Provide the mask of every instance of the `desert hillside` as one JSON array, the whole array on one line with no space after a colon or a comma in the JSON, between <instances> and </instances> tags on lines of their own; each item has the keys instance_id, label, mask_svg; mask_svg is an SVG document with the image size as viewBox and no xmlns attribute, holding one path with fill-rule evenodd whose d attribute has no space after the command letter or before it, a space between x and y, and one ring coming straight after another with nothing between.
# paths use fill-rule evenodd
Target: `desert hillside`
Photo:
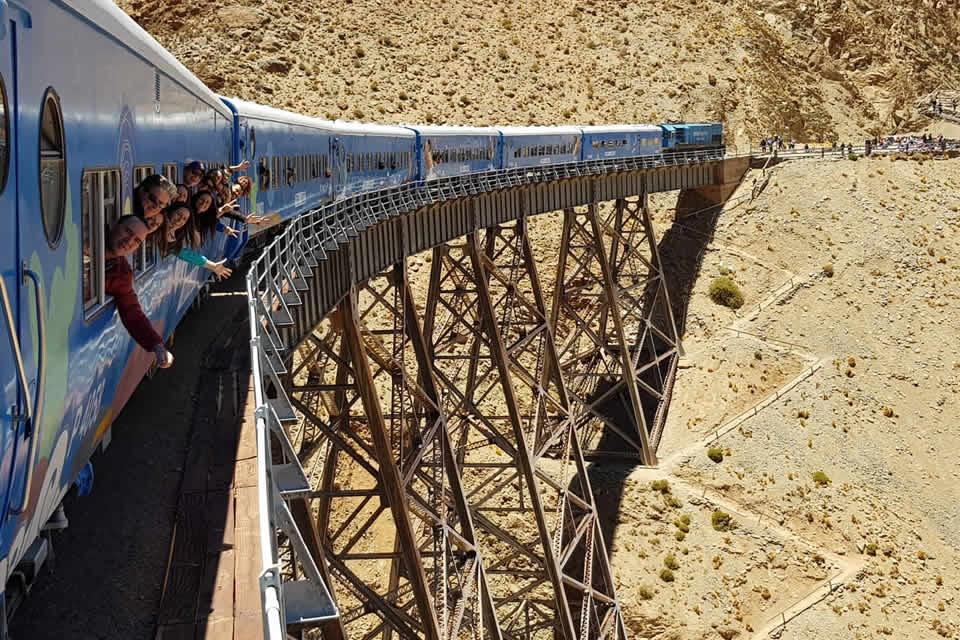
<instances>
[{"instance_id":1,"label":"desert hillside","mask_svg":"<svg viewBox=\"0 0 960 640\"><path fill-rule=\"evenodd\" d=\"M731 142L742 144L772 132L802 140L853 140L918 124L910 109L916 97L938 87L958 83L960 8L950 0L596 0L448 2L358 0L330 3L235 0L195 5L154 0L119 0L122 7L212 88L222 93L322 117L386 122L439 122L471 124L542 124L721 119L727 124Z\"/></svg>"}]
</instances>

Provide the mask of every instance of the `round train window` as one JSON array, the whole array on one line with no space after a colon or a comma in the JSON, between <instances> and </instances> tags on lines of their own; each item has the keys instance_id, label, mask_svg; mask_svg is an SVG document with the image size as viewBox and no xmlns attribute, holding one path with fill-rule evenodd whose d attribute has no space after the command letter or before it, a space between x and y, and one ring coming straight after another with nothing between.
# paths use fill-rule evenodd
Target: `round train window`
<instances>
[{"instance_id":1,"label":"round train window","mask_svg":"<svg viewBox=\"0 0 960 640\"><path fill-rule=\"evenodd\" d=\"M251 159L256 158L256 142L255 131L253 127L251 127L250 132L250 153Z\"/></svg>"},{"instance_id":2,"label":"round train window","mask_svg":"<svg viewBox=\"0 0 960 640\"><path fill-rule=\"evenodd\" d=\"M10 128L8 116L9 112L6 93L5 86L2 76L0 76L0 110L0 193L2 193L6 186L9 168L10 146Z\"/></svg>"},{"instance_id":3,"label":"round train window","mask_svg":"<svg viewBox=\"0 0 960 640\"><path fill-rule=\"evenodd\" d=\"M56 247L60 239L63 227L65 211L66 161L62 113L58 96L53 89L48 89L43 104L40 125L39 148L39 175L41 210L46 237L51 247Z\"/></svg>"}]
</instances>

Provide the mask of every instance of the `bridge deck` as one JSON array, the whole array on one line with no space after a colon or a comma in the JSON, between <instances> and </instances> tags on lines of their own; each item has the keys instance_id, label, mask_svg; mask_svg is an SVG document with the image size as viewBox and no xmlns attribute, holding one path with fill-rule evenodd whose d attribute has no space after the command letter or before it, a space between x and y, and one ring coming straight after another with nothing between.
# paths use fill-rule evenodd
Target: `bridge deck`
<instances>
[{"instance_id":1,"label":"bridge deck","mask_svg":"<svg viewBox=\"0 0 960 640\"><path fill-rule=\"evenodd\" d=\"M204 429L196 427L190 443L180 493L175 527L171 542L156 635L157 640L245 640L263 638L262 617L258 578L260 571L256 462L256 440L252 383L248 367L220 374L214 388L219 391L202 400L213 405L213 418ZM242 353L246 345L242 340L247 328L245 324L234 340L234 348Z\"/></svg>"}]
</instances>

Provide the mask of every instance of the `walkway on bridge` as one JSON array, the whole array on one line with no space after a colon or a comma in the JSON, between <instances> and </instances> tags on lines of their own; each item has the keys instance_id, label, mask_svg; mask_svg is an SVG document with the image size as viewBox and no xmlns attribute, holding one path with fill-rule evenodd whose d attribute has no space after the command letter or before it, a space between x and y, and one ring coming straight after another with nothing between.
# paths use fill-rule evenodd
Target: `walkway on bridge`
<instances>
[{"instance_id":1,"label":"walkway on bridge","mask_svg":"<svg viewBox=\"0 0 960 640\"><path fill-rule=\"evenodd\" d=\"M243 321L230 326L220 337L212 358L221 360L214 368L222 373L202 382L199 390L200 416L196 419L184 467L155 637L159 640L257 640L263 637L259 581L261 566L259 547L254 402L249 366L248 325Z\"/></svg>"}]
</instances>

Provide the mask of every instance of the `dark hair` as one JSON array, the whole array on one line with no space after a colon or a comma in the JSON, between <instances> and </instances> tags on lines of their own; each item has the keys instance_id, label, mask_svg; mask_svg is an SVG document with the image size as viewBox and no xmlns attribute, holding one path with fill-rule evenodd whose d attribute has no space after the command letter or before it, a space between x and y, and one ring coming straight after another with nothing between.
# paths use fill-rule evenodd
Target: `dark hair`
<instances>
[{"instance_id":1,"label":"dark hair","mask_svg":"<svg viewBox=\"0 0 960 640\"><path fill-rule=\"evenodd\" d=\"M129 214L119 217L111 226L119 224L124 224L134 219L138 220L146 225L144 218L136 215Z\"/></svg>"},{"instance_id":2,"label":"dark hair","mask_svg":"<svg viewBox=\"0 0 960 640\"><path fill-rule=\"evenodd\" d=\"M183 203L167 208L170 213L181 208L186 208L190 211L190 215L184 225L174 231L174 240L169 240L168 222L165 216L165 222L162 235L161 244L161 251L163 255L179 251L185 248L197 249L201 243L201 238L196 225L196 220L197 216L193 208L189 204Z\"/></svg>"},{"instance_id":3,"label":"dark hair","mask_svg":"<svg viewBox=\"0 0 960 640\"><path fill-rule=\"evenodd\" d=\"M139 189L149 192L158 187L164 189L171 198L175 198L177 195L177 187L161 174L152 174L143 179L138 186Z\"/></svg>"},{"instance_id":4,"label":"dark hair","mask_svg":"<svg viewBox=\"0 0 960 640\"><path fill-rule=\"evenodd\" d=\"M194 213L191 217L194 221L194 227L204 241L216 231L218 215L217 214L217 198L211 191L204 189L194 194L190 202L191 208ZM200 212L197 204L200 198L204 194L209 195L211 199L211 204L209 208L204 211Z\"/></svg>"},{"instance_id":5,"label":"dark hair","mask_svg":"<svg viewBox=\"0 0 960 640\"><path fill-rule=\"evenodd\" d=\"M251 193L252 187L252 181L249 177L245 176L239 176L236 181L235 184L240 187L240 196L247 196Z\"/></svg>"}]
</instances>

